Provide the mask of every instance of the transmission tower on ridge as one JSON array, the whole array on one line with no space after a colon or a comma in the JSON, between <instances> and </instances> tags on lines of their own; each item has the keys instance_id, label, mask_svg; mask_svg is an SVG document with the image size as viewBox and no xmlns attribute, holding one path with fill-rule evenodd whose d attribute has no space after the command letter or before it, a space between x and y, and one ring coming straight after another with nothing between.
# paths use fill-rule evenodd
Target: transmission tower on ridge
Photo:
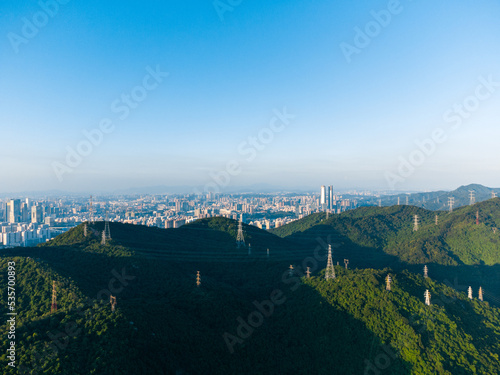
<instances>
[{"instance_id":1,"label":"transmission tower on ridge","mask_svg":"<svg viewBox=\"0 0 500 375\"><path fill-rule=\"evenodd\" d=\"M418 231L419 223L419 219L418 215L414 215L414 222L413 231Z\"/></svg>"},{"instance_id":2,"label":"transmission tower on ridge","mask_svg":"<svg viewBox=\"0 0 500 375\"><path fill-rule=\"evenodd\" d=\"M345 267L346 271L348 268L349 260L348 259L344 259Z\"/></svg>"},{"instance_id":3,"label":"transmission tower on ridge","mask_svg":"<svg viewBox=\"0 0 500 375\"><path fill-rule=\"evenodd\" d=\"M452 212L453 210L454 201L454 197L449 197L448 199L449 211Z\"/></svg>"},{"instance_id":4,"label":"transmission tower on ridge","mask_svg":"<svg viewBox=\"0 0 500 375\"><path fill-rule=\"evenodd\" d=\"M426 264L424 267L424 278L428 278L428 268Z\"/></svg>"},{"instance_id":5,"label":"transmission tower on ridge","mask_svg":"<svg viewBox=\"0 0 500 375\"><path fill-rule=\"evenodd\" d=\"M94 223L93 206L93 198L91 194L90 198L89 213L89 223L92 224Z\"/></svg>"},{"instance_id":6,"label":"transmission tower on ridge","mask_svg":"<svg viewBox=\"0 0 500 375\"><path fill-rule=\"evenodd\" d=\"M479 289L478 299L481 301L483 301L483 291L481 286Z\"/></svg>"},{"instance_id":7,"label":"transmission tower on ridge","mask_svg":"<svg viewBox=\"0 0 500 375\"><path fill-rule=\"evenodd\" d=\"M237 247L240 248L241 246L245 246L244 235L243 236L242 221L242 217L240 217L240 220L238 226L238 230L236 242L237 243Z\"/></svg>"},{"instance_id":8,"label":"transmission tower on ridge","mask_svg":"<svg viewBox=\"0 0 500 375\"><path fill-rule=\"evenodd\" d=\"M431 300L430 302L431 296L431 295L429 291L430 290L426 290L424 294L425 300L425 304L428 306L432 305L431 304Z\"/></svg>"},{"instance_id":9,"label":"transmission tower on ridge","mask_svg":"<svg viewBox=\"0 0 500 375\"><path fill-rule=\"evenodd\" d=\"M438 215L435 215L435 225L438 225Z\"/></svg>"},{"instance_id":10,"label":"transmission tower on ridge","mask_svg":"<svg viewBox=\"0 0 500 375\"><path fill-rule=\"evenodd\" d=\"M469 299L473 299L472 291L472 287L470 286L469 285L468 292L468 297Z\"/></svg>"},{"instance_id":11,"label":"transmission tower on ridge","mask_svg":"<svg viewBox=\"0 0 500 375\"><path fill-rule=\"evenodd\" d=\"M391 291L391 285L392 279L390 275L391 274L388 274L385 280L386 280L386 289L387 291Z\"/></svg>"},{"instance_id":12,"label":"transmission tower on ridge","mask_svg":"<svg viewBox=\"0 0 500 375\"><path fill-rule=\"evenodd\" d=\"M469 190L470 205L473 205L475 202L475 194L474 190Z\"/></svg>"},{"instance_id":13,"label":"transmission tower on ridge","mask_svg":"<svg viewBox=\"0 0 500 375\"><path fill-rule=\"evenodd\" d=\"M310 273L311 275L310 268L311 267L307 267L307 271L306 272L307 278L310 278Z\"/></svg>"},{"instance_id":14,"label":"transmission tower on ridge","mask_svg":"<svg viewBox=\"0 0 500 375\"><path fill-rule=\"evenodd\" d=\"M52 295L51 312L52 313L56 312L57 310L57 296L56 287L56 283L57 282L53 281Z\"/></svg>"},{"instance_id":15,"label":"transmission tower on ridge","mask_svg":"<svg viewBox=\"0 0 500 375\"><path fill-rule=\"evenodd\" d=\"M333 266L332 257L331 245L329 245L328 252L327 269L326 267L325 278L326 280L335 279L335 271Z\"/></svg>"},{"instance_id":16,"label":"transmission tower on ridge","mask_svg":"<svg viewBox=\"0 0 500 375\"><path fill-rule=\"evenodd\" d=\"M497 193L493 191L492 192L492 198L496 198L497 197Z\"/></svg>"},{"instance_id":17,"label":"transmission tower on ridge","mask_svg":"<svg viewBox=\"0 0 500 375\"><path fill-rule=\"evenodd\" d=\"M479 225L479 210L477 210L476 215L476 225Z\"/></svg>"},{"instance_id":18,"label":"transmission tower on ridge","mask_svg":"<svg viewBox=\"0 0 500 375\"><path fill-rule=\"evenodd\" d=\"M108 212L106 213L105 222L105 226L104 233L106 240L110 240L111 238L109 222L108 216Z\"/></svg>"},{"instance_id":19,"label":"transmission tower on ridge","mask_svg":"<svg viewBox=\"0 0 500 375\"><path fill-rule=\"evenodd\" d=\"M407 194L406 199L406 205L409 205L409 197Z\"/></svg>"},{"instance_id":20,"label":"transmission tower on ridge","mask_svg":"<svg viewBox=\"0 0 500 375\"><path fill-rule=\"evenodd\" d=\"M197 271L196 284L198 288L201 284L201 280L200 271Z\"/></svg>"},{"instance_id":21,"label":"transmission tower on ridge","mask_svg":"<svg viewBox=\"0 0 500 375\"><path fill-rule=\"evenodd\" d=\"M117 305L116 296L114 296L110 295L110 297L111 311L113 312L115 311L116 303Z\"/></svg>"},{"instance_id":22,"label":"transmission tower on ridge","mask_svg":"<svg viewBox=\"0 0 500 375\"><path fill-rule=\"evenodd\" d=\"M400 204L400 198L398 195L397 205L399 206Z\"/></svg>"}]
</instances>

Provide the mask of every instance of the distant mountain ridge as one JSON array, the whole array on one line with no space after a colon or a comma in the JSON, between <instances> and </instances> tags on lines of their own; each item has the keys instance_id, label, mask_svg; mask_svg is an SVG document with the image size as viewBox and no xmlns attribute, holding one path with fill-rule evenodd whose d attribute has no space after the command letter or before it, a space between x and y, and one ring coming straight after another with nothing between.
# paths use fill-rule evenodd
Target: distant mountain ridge
<instances>
[{"instance_id":1,"label":"distant mountain ridge","mask_svg":"<svg viewBox=\"0 0 500 375\"><path fill-rule=\"evenodd\" d=\"M366 204L373 205L379 205L380 202L383 206L390 206L398 204L398 198L400 205L405 205L408 197L408 204L432 210L449 210L448 198L454 198L454 202L453 207L456 208L469 205L470 201L469 195L472 190L474 192L475 202L481 202L492 198L492 193L496 194L500 198L500 188L491 188L478 184L469 184L458 188L452 191L438 191L417 193L388 195L382 196L378 198L372 198L365 201Z\"/></svg>"}]
</instances>

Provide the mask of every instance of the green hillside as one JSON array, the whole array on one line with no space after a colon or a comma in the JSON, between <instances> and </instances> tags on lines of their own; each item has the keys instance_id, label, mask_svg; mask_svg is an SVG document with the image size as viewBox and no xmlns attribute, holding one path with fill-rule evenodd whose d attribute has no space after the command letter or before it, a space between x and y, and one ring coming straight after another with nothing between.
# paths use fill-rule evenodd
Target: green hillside
<instances>
[{"instance_id":1,"label":"green hillside","mask_svg":"<svg viewBox=\"0 0 500 375\"><path fill-rule=\"evenodd\" d=\"M324 281L325 251L329 236L283 238L245 225L245 234L258 253L249 255L245 249L235 249L236 221L217 218L198 221L175 230L169 230L111 223L112 240L101 246L99 235L104 223L89 225L87 238L82 225L39 247L5 250L0 260L2 291L7 288L8 261L16 261L18 323L16 335L18 369L5 368L5 374L354 374L370 373L370 366L385 366L383 374L490 374L499 372L500 312L495 306L495 291L486 286L485 302L467 300L465 293L435 281L434 274L457 269L461 278L470 274L470 266L430 265L431 281L406 270L347 270L336 266L337 280ZM365 238L358 234L360 245L352 242L360 252L371 253L374 259L388 257L401 267L398 258L373 249L386 243L384 237ZM347 214L345 220L372 219L379 214L371 209ZM58 312L50 314L52 280L57 282ZM390 272L394 280L391 292L385 291L384 277ZM432 306L425 306L423 296L426 288L432 293ZM478 266L476 279L485 275L484 268L497 272L493 266ZM117 298L116 312L111 312L109 294ZM3 316L8 311L5 297L0 305ZM332 232L347 241L349 232ZM311 268L313 278L304 277L306 266ZM196 286L196 271L201 273L201 286ZM269 259L263 252L268 245L272 250ZM477 285L460 279L473 287L477 296ZM0 328L7 333L6 318ZM319 220L319 215L313 215L306 220ZM332 217L323 226L331 228ZM7 338L4 334L2 344L7 347ZM334 247L335 259L340 248ZM289 276L290 263L295 267Z\"/></svg>"},{"instance_id":2,"label":"green hillside","mask_svg":"<svg viewBox=\"0 0 500 375\"><path fill-rule=\"evenodd\" d=\"M416 264L433 263L445 265L477 265L482 264L491 265L500 264L500 231L495 232L494 228L500 227L500 199L496 198L470 206L464 206L452 212L435 212L412 206L364 207L337 215L331 215L327 221L325 213L314 214L285 226L273 230L272 233L287 239L305 244L310 243L316 238L330 235L333 241L340 244L339 252L346 256L355 257L365 267L368 249L376 253L382 252L404 262ZM413 231L414 215L418 215L419 227L417 231ZM476 225L476 214L479 210L479 225ZM434 224L436 215L438 216L438 225Z\"/></svg>"}]
</instances>

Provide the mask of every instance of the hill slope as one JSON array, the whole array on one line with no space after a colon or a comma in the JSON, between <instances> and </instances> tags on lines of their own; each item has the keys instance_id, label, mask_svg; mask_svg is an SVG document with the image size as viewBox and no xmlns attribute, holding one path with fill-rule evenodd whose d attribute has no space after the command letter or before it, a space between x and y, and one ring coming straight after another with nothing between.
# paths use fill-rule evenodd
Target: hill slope
<instances>
[{"instance_id":1,"label":"hill slope","mask_svg":"<svg viewBox=\"0 0 500 375\"><path fill-rule=\"evenodd\" d=\"M338 251L344 256L354 257L360 264L365 265L367 249L371 249L373 253L384 253L395 257L404 262L416 264L431 263L446 265L477 265L482 264L491 265L500 264L500 232L495 229L500 226L500 199L496 198L470 206L464 206L452 212L435 212L412 206L366 207L331 216L327 221L324 213L313 214L303 219L273 230L272 233L287 239L307 244L317 237L331 236L332 240L342 244ZM413 228L415 215L418 215L419 227L415 232ZM479 225L476 225L476 212L479 212ZM434 224L437 216L438 224Z\"/></svg>"},{"instance_id":2,"label":"hill slope","mask_svg":"<svg viewBox=\"0 0 500 375\"><path fill-rule=\"evenodd\" d=\"M294 247L310 249L306 256L297 261L283 258L247 257L245 262L216 261L205 258L183 260L161 255L177 247L196 253L205 249L189 247L221 235L222 260L225 240L235 222L211 219L195 223L168 233L152 228L111 224L112 240L102 246L97 236L83 236L83 226L78 227L43 246L8 250L2 254L0 268L5 275L9 262L14 259L17 265L19 326L16 344L19 364L25 373L76 374L285 374L289 373L340 374L363 373L371 366L384 365L381 355L387 356L390 362L383 372L390 374L490 374L499 372L500 311L487 302L469 301L464 294L432 280L405 271L347 270L336 266L337 280L324 281L324 258L303 243ZM250 238L261 246L271 243L284 244L280 251L287 251L292 240L282 240L271 234L246 228ZM58 313L50 314L51 280L58 282ZM432 292L433 306L424 306L422 293L426 288ZM385 292L384 279L390 271L394 280L392 292ZM117 298L116 312L112 313L109 302L109 293ZM310 266L314 276L309 279L302 276L306 266ZM201 272L201 287L195 284L196 271ZM1 311L6 312L6 300L1 301ZM97 232L102 229L102 222L93 227ZM294 265L294 272L289 276L289 263ZM17 370L7 369L5 373L18 374ZM230 234L233 251L235 237ZM131 247L141 239L139 248ZM0 330L8 330L3 321Z\"/></svg>"}]
</instances>

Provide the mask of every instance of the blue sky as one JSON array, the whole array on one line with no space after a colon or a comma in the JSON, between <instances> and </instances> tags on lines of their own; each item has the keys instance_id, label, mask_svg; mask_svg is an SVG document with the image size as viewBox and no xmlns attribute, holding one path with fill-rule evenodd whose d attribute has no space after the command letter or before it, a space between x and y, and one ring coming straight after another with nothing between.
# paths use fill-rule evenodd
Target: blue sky
<instances>
[{"instance_id":1,"label":"blue sky","mask_svg":"<svg viewBox=\"0 0 500 375\"><path fill-rule=\"evenodd\" d=\"M339 189L423 189L451 188L474 182L500 187L498 144L500 129L500 59L500 4L496 1L372 1L365 5L324 1L240 1L194 1L88 1L62 0L64 4L47 1L2 2L0 29L0 79L1 192L56 189L75 191L112 190L129 187L163 185L196 187L202 190L227 173L227 162L236 161L239 171L215 184L221 189L257 184L268 184L286 189L311 188L330 183ZM72 166L67 163L67 153L86 140L82 132L96 130L103 119L111 119L113 128ZM270 121L284 109L295 116L262 147L249 146L248 139L269 128ZM144 96L124 118L111 106L133 91ZM436 129L444 130L446 140L429 147L431 151L420 155L415 142L429 138ZM472 110L460 116L460 126L453 128L449 111L465 102ZM151 69L169 73L159 81L148 80L150 91L140 88ZM357 30L361 30L369 40L368 46L356 45ZM347 58L342 49L347 43L358 51ZM250 160L240 151L255 148L255 158ZM402 172L401 159L412 165L410 172Z\"/></svg>"}]
</instances>

